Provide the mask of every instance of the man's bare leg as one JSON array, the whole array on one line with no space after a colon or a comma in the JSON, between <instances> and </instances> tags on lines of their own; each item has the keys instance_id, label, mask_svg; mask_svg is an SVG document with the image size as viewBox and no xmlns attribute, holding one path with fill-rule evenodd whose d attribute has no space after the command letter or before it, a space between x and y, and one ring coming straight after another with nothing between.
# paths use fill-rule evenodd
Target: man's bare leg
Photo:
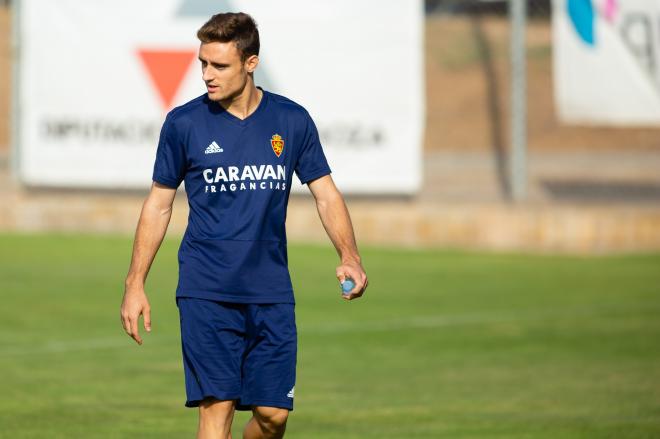
<instances>
[{"instance_id":1,"label":"man's bare leg","mask_svg":"<svg viewBox=\"0 0 660 439\"><path fill-rule=\"evenodd\" d=\"M281 408L260 406L256 406L252 408L253 416L246 425L243 434L243 439L279 439L283 438L286 427L286 422L289 414L289 410Z\"/></svg>"},{"instance_id":2,"label":"man's bare leg","mask_svg":"<svg viewBox=\"0 0 660 439\"><path fill-rule=\"evenodd\" d=\"M225 400L221 401L216 399L208 398L200 402L199 411L199 424L198 428L197 439L232 439L231 432L231 427L235 410L235 400Z\"/></svg>"}]
</instances>

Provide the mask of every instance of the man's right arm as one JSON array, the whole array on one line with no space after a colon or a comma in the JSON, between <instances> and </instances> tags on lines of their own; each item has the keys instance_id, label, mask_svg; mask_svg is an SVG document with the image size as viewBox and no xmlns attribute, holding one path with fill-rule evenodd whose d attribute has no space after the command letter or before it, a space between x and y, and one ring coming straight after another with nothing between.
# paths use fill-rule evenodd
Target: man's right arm
<instances>
[{"instance_id":1,"label":"man's right arm","mask_svg":"<svg viewBox=\"0 0 660 439\"><path fill-rule=\"evenodd\" d=\"M143 315L145 329L149 332L151 328L150 307L144 288L145 282L152 263L165 235L171 217L173 201L176 194L176 189L154 182L148 196L144 202L136 230L130 267L125 283L125 290L121 308L121 319L124 329L138 344L142 345L142 340L139 334L138 328L139 314Z\"/></svg>"}]
</instances>

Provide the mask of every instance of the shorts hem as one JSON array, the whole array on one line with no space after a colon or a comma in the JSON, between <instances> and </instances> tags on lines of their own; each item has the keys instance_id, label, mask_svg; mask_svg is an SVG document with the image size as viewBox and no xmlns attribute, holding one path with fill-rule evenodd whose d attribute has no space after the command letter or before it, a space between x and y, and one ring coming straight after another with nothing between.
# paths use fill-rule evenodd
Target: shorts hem
<instances>
[{"instance_id":1,"label":"shorts hem","mask_svg":"<svg viewBox=\"0 0 660 439\"><path fill-rule=\"evenodd\" d=\"M190 399L185 402L185 407L193 408L198 407L203 400L207 398L213 398L217 400L223 401L228 400L239 400L240 396L229 397L225 396L221 396L215 394L205 394L202 398L196 399Z\"/></svg>"},{"instance_id":2,"label":"shorts hem","mask_svg":"<svg viewBox=\"0 0 660 439\"><path fill-rule=\"evenodd\" d=\"M281 408L293 411L293 402L290 401L286 402L282 401L266 400L253 400L248 403L236 403L236 410L243 411L251 411L253 406L263 406Z\"/></svg>"}]
</instances>

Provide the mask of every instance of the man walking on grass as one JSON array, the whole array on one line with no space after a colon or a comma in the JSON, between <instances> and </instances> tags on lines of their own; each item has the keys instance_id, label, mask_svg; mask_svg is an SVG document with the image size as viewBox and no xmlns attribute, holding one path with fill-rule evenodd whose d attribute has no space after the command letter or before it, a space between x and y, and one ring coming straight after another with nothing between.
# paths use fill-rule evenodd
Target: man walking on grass
<instances>
[{"instance_id":1,"label":"man walking on grass","mask_svg":"<svg viewBox=\"0 0 660 439\"><path fill-rule=\"evenodd\" d=\"M229 438L235 409L253 411L243 433L244 439L283 438L288 415L293 409L297 347L294 294L288 269L285 221L293 171L313 194L321 221L341 259L335 273L340 282L352 277L356 285L344 299L348 301L361 297L369 284L356 245L348 210L332 178L313 120L303 107L288 99L255 86L253 74L259 63L259 37L255 21L245 13L216 14L198 30L199 58L207 93L169 112L162 127L154 166L152 186L139 218L121 310L122 327L140 346L143 342L137 327L140 314L146 330L151 332L151 313L144 287L147 274L169 224L176 189L184 181L190 209L188 225L179 250L179 278L175 299L179 310L187 407L199 407L198 439Z\"/></svg>"}]
</instances>

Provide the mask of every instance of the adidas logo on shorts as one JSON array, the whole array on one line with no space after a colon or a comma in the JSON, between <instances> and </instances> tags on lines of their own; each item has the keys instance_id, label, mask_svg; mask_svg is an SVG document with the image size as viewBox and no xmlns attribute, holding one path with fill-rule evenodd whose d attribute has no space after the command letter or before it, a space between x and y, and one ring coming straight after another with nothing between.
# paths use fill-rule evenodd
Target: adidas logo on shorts
<instances>
[{"instance_id":1,"label":"adidas logo on shorts","mask_svg":"<svg viewBox=\"0 0 660 439\"><path fill-rule=\"evenodd\" d=\"M287 397L292 398L294 398L294 392L295 386L288 392Z\"/></svg>"},{"instance_id":2,"label":"adidas logo on shorts","mask_svg":"<svg viewBox=\"0 0 660 439\"><path fill-rule=\"evenodd\" d=\"M213 141L205 150L205 154L209 154L223 152L223 149L215 142L217 141Z\"/></svg>"}]
</instances>

